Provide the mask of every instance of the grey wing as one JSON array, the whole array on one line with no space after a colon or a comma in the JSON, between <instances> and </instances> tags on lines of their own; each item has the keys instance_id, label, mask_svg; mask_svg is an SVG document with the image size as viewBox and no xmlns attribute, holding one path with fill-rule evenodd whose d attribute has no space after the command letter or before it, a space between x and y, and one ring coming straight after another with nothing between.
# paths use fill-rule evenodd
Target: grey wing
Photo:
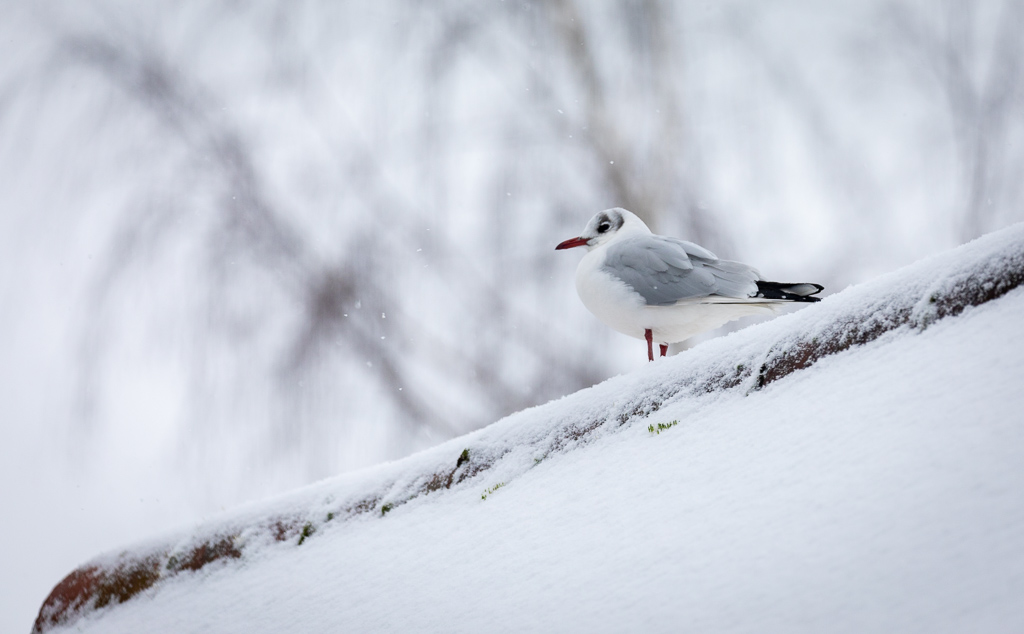
<instances>
[{"instance_id":1,"label":"grey wing","mask_svg":"<svg viewBox=\"0 0 1024 634\"><path fill-rule=\"evenodd\" d=\"M720 260L711 252L695 244L661 236L650 235L628 238L610 246L605 260L604 269L624 282L642 296L648 305L666 306L685 300L713 296L729 297L738 299L752 297L757 291L756 281L761 278L756 270L742 263Z\"/></svg>"}]
</instances>

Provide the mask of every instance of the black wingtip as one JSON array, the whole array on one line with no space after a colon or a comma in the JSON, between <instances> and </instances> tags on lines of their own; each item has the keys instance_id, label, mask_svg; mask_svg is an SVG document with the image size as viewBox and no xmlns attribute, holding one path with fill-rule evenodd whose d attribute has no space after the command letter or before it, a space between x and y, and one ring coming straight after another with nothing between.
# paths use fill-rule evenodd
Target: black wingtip
<instances>
[{"instance_id":1,"label":"black wingtip","mask_svg":"<svg viewBox=\"0 0 1024 634\"><path fill-rule=\"evenodd\" d=\"M773 299L797 302L818 302L821 298L812 296L822 291L824 286L813 283L785 283L762 281L757 281L758 291L756 297L762 297L766 299Z\"/></svg>"}]
</instances>

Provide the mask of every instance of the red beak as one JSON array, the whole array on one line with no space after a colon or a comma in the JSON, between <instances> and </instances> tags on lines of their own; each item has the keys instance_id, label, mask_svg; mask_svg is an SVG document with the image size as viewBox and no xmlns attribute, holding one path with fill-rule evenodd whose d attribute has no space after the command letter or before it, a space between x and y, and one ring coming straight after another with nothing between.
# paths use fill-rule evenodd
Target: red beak
<instances>
[{"instance_id":1,"label":"red beak","mask_svg":"<svg viewBox=\"0 0 1024 634\"><path fill-rule=\"evenodd\" d=\"M576 237L562 242L556 246L556 250L560 250L572 248L582 246L586 246L589 241L580 237Z\"/></svg>"}]
</instances>

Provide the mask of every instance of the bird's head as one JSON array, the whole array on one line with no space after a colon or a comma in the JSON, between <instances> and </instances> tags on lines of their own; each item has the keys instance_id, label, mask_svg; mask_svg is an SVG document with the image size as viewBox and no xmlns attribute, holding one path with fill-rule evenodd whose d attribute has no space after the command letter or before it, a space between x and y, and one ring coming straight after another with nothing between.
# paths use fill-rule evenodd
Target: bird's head
<instances>
[{"instance_id":1,"label":"bird's head","mask_svg":"<svg viewBox=\"0 0 1024 634\"><path fill-rule=\"evenodd\" d=\"M643 221L633 213L621 208L612 208L597 213L588 223L580 236L562 242L556 246L556 250L585 246L589 250L606 243L618 236L633 233L650 233L649 229Z\"/></svg>"}]
</instances>

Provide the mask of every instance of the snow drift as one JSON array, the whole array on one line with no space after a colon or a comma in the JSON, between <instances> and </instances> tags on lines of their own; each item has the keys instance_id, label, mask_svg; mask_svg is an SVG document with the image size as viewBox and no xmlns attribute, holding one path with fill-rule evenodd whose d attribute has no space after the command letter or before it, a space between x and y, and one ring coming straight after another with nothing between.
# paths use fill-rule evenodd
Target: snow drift
<instances>
[{"instance_id":1,"label":"snow drift","mask_svg":"<svg viewBox=\"0 0 1024 634\"><path fill-rule=\"evenodd\" d=\"M291 626L304 631L358 630L673 630L687 624L699 630L1007 630L1024 627L1024 610L1016 600L1024 591L1024 426L1021 413L1024 348L1019 326L1024 297L1024 225L1017 225L831 297L801 311L742 331L545 405L517 413L483 429L403 460L319 483L276 499L239 509L205 525L86 562L57 585L42 606L33 631L277 631Z\"/></svg>"}]
</instances>

